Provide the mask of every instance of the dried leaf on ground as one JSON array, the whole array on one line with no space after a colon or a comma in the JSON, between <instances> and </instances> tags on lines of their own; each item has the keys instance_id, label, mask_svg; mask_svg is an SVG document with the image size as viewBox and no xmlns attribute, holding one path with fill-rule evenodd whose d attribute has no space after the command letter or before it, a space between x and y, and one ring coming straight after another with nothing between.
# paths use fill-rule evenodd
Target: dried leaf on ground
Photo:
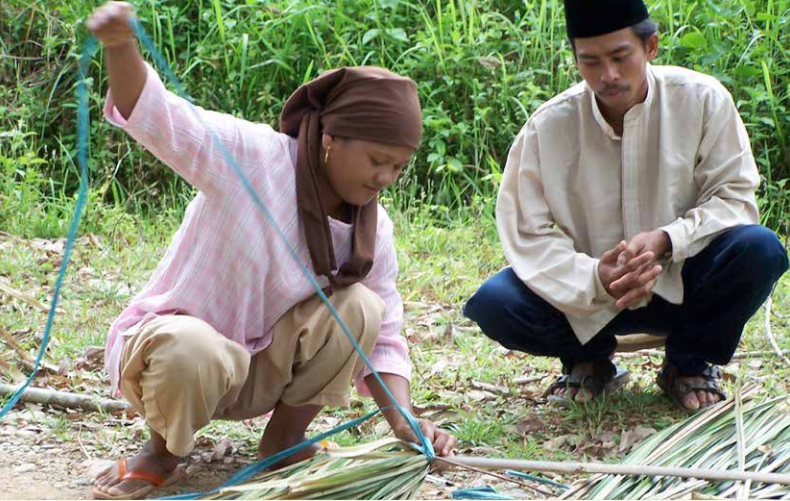
<instances>
[{"instance_id":1,"label":"dried leaf on ground","mask_svg":"<svg viewBox=\"0 0 790 501\"><path fill-rule=\"evenodd\" d=\"M631 450L633 446L650 436L656 433L655 429L638 426L632 430L627 430L622 433L621 438L620 445L617 452L623 453Z\"/></svg>"},{"instance_id":2,"label":"dried leaf on ground","mask_svg":"<svg viewBox=\"0 0 790 501\"><path fill-rule=\"evenodd\" d=\"M493 400L497 399L497 395L487 391L475 390L470 390L465 393L467 398L475 401L484 402Z\"/></svg>"},{"instance_id":3,"label":"dried leaf on ground","mask_svg":"<svg viewBox=\"0 0 790 501\"><path fill-rule=\"evenodd\" d=\"M425 303L413 301L403 301L404 310L408 312L411 311L417 311L426 309L429 305Z\"/></svg>"},{"instance_id":4,"label":"dried leaf on ground","mask_svg":"<svg viewBox=\"0 0 790 501\"><path fill-rule=\"evenodd\" d=\"M545 422L539 417L533 414L531 414L519 419L516 429L519 435L529 435L544 428Z\"/></svg>"},{"instance_id":5,"label":"dried leaf on ground","mask_svg":"<svg viewBox=\"0 0 790 501\"><path fill-rule=\"evenodd\" d=\"M524 385L539 382L546 378L548 376L545 374L541 375L531 375L527 376L527 375L516 378L513 380L513 384L520 385Z\"/></svg>"},{"instance_id":6,"label":"dried leaf on ground","mask_svg":"<svg viewBox=\"0 0 790 501\"><path fill-rule=\"evenodd\" d=\"M544 443L544 448L550 452L557 451L561 449L566 446L573 446L578 445L580 438L578 435L572 434L558 436L549 440Z\"/></svg>"},{"instance_id":7,"label":"dried leaf on ground","mask_svg":"<svg viewBox=\"0 0 790 501\"><path fill-rule=\"evenodd\" d=\"M81 357L76 360L75 369L83 371L95 371L102 370L104 363L104 347L96 346L90 346L85 351Z\"/></svg>"},{"instance_id":8,"label":"dried leaf on ground","mask_svg":"<svg viewBox=\"0 0 790 501\"><path fill-rule=\"evenodd\" d=\"M228 438L224 438L215 445L210 453L209 452L201 454L201 458L205 463L209 463L222 460L225 456L232 452L233 448L232 442Z\"/></svg>"},{"instance_id":9,"label":"dried leaf on ground","mask_svg":"<svg viewBox=\"0 0 790 501\"><path fill-rule=\"evenodd\" d=\"M509 389L506 387L483 382L474 380L471 380L471 387L475 389L480 390L491 393L506 394L510 393Z\"/></svg>"},{"instance_id":10,"label":"dried leaf on ground","mask_svg":"<svg viewBox=\"0 0 790 501\"><path fill-rule=\"evenodd\" d=\"M482 456L492 456L497 457L502 452L497 449L492 447L482 446L477 446L462 450L463 454L470 454Z\"/></svg>"},{"instance_id":11,"label":"dried leaf on ground","mask_svg":"<svg viewBox=\"0 0 790 501\"><path fill-rule=\"evenodd\" d=\"M415 404L414 403L412 407L416 415L421 415L427 412L445 411L451 408L450 404L435 403L423 405Z\"/></svg>"},{"instance_id":12,"label":"dried leaf on ground","mask_svg":"<svg viewBox=\"0 0 790 501\"><path fill-rule=\"evenodd\" d=\"M428 380L439 374L443 372L449 365L449 361L445 358L440 358L432 367L430 372L427 377Z\"/></svg>"},{"instance_id":13,"label":"dried leaf on ground","mask_svg":"<svg viewBox=\"0 0 790 501\"><path fill-rule=\"evenodd\" d=\"M502 65L502 61L494 56L484 56L477 59L478 63L485 68L494 69Z\"/></svg>"},{"instance_id":14,"label":"dried leaf on ground","mask_svg":"<svg viewBox=\"0 0 790 501\"><path fill-rule=\"evenodd\" d=\"M453 327L452 323L448 323L446 326L444 331L442 337L445 342L449 342L452 340L453 336Z\"/></svg>"},{"instance_id":15,"label":"dried leaf on ground","mask_svg":"<svg viewBox=\"0 0 790 501\"><path fill-rule=\"evenodd\" d=\"M450 410L437 410L427 412L420 417L422 417L431 421L440 427L444 427L452 423L458 422L460 414L457 412Z\"/></svg>"}]
</instances>

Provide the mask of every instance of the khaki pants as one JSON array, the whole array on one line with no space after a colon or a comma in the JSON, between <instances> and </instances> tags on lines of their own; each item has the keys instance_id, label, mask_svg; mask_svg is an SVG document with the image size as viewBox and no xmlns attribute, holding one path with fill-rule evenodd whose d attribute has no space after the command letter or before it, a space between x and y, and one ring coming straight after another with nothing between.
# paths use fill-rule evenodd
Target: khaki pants
<instances>
[{"instance_id":1,"label":"khaki pants","mask_svg":"<svg viewBox=\"0 0 790 501\"><path fill-rule=\"evenodd\" d=\"M295 306L280 318L274 327L271 346L252 357L244 347L228 339L202 320L184 315L161 316L150 321L126 339L121 359L120 389L136 410L145 417L149 426L166 440L168 451L179 456L186 456L194 446L194 434L213 419L241 420L260 416L272 410L279 401L291 406L317 405L330 406L347 406L351 380L364 366L348 338L317 295ZM360 283L333 293L331 301L366 353L371 354L379 333L385 305L381 298Z\"/></svg>"}]
</instances>

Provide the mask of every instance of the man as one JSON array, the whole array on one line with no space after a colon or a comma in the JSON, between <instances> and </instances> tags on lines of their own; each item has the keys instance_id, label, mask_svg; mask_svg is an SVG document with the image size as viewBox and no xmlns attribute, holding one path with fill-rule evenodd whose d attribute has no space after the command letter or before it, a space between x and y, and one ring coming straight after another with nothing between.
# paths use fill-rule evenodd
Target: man
<instances>
[{"instance_id":1,"label":"man","mask_svg":"<svg viewBox=\"0 0 790 501\"><path fill-rule=\"evenodd\" d=\"M548 101L531 116L511 148L497 203L497 224L505 254L511 266L488 280L465 306L464 314L479 324L486 335L510 349L561 359L564 374L549 390L551 399L585 401L621 386L628 374L611 364L617 336L645 332L666 336L666 359L657 381L678 407L692 412L723 399L717 365L729 363L745 326L788 266L787 254L774 233L759 225L755 196L759 178L746 131L729 93L715 78L681 68L650 65L658 53L658 32L642 0L565 0L567 31L583 82Z\"/></svg>"}]
</instances>

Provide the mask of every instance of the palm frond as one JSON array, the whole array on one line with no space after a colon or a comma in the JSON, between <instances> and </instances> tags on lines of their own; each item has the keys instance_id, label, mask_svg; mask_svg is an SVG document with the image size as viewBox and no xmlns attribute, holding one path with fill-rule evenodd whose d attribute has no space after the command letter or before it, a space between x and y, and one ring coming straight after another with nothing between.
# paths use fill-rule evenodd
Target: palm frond
<instances>
[{"instance_id":1,"label":"palm frond","mask_svg":"<svg viewBox=\"0 0 790 501\"><path fill-rule=\"evenodd\" d=\"M262 500L279 499L369 499L378 500L411 499L420 487L428 472L429 462L425 456L410 448L408 444L393 438L389 438L360 446L344 448L331 448L305 461L274 471L264 472L241 484L224 488L201 499L258 499Z\"/></svg>"},{"instance_id":2,"label":"palm frond","mask_svg":"<svg viewBox=\"0 0 790 501\"><path fill-rule=\"evenodd\" d=\"M790 417L786 399L782 398L759 403L754 402L755 391L751 389L724 404L698 414L660 432L643 442L623 460L623 464L636 464L644 466L662 466L785 473L790 472ZM572 492L562 496L583 499L688 499L691 494L704 498L724 498L748 494L750 499L790 499L790 486L735 482L710 482L701 480L663 477L640 477L616 475L596 475Z\"/></svg>"}]
</instances>

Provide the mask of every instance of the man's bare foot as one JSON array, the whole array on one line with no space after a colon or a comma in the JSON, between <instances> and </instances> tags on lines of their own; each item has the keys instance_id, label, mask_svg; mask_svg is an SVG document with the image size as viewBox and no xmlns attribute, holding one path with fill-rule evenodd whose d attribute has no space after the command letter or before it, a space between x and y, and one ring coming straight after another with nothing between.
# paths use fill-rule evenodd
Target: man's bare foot
<instances>
[{"instance_id":1,"label":"man's bare foot","mask_svg":"<svg viewBox=\"0 0 790 501\"><path fill-rule=\"evenodd\" d=\"M620 369L611 362L611 355L608 360L604 358L590 362L582 362L574 364L569 373L564 374L551 385L548 391L548 400L563 406L569 399L581 404L592 401L605 393L611 393L623 386L628 380L630 375L629 371Z\"/></svg>"},{"instance_id":2,"label":"man's bare foot","mask_svg":"<svg viewBox=\"0 0 790 501\"><path fill-rule=\"evenodd\" d=\"M716 393L702 390L696 390L688 393L681 401L682 406L689 411L694 411L711 406L723 400L723 397ZM705 379L699 376L683 377L678 376L678 383L683 383L694 386L698 386L705 383Z\"/></svg>"},{"instance_id":3,"label":"man's bare foot","mask_svg":"<svg viewBox=\"0 0 790 501\"><path fill-rule=\"evenodd\" d=\"M164 445L164 441L156 432L151 431L151 438L139 453L127 460L128 471L138 471L167 478L179 466L180 458L169 453ZM118 465L114 465L97 476L94 485L95 490L112 497L116 497L131 493L150 485L148 481L140 479L133 479L120 481Z\"/></svg>"},{"instance_id":4,"label":"man's bare foot","mask_svg":"<svg viewBox=\"0 0 790 501\"><path fill-rule=\"evenodd\" d=\"M658 384L667 394L676 406L687 412L692 412L709 407L725 399L726 396L721 387L719 381L722 376L721 370L714 366L709 367L699 375L689 376L680 376L677 368L665 361L664 366L659 373L657 380Z\"/></svg>"},{"instance_id":5,"label":"man's bare foot","mask_svg":"<svg viewBox=\"0 0 790 501\"><path fill-rule=\"evenodd\" d=\"M551 394L561 398L567 397L574 400L579 403L587 402L593 399L593 395L589 390L584 388L564 387L557 387ZM593 373L593 362L577 363L571 371L571 375L580 377L591 376Z\"/></svg>"}]
</instances>

